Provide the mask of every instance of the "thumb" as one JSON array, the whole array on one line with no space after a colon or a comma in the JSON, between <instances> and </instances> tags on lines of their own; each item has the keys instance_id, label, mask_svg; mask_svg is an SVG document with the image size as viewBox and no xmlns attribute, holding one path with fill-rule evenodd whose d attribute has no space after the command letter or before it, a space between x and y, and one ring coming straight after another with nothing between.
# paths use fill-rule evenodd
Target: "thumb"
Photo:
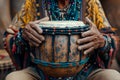
<instances>
[{"instance_id":1,"label":"thumb","mask_svg":"<svg viewBox=\"0 0 120 80\"><path fill-rule=\"evenodd\" d=\"M90 27L94 26L94 23L87 17L85 18L86 24L90 25Z\"/></svg>"},{"instance_id":2,"label":"thumb","mask_svg":"<svg viewBox=\"0 0 120 80\"><path fill-rule=\"evenodd\" d=\"M39 24L40 22L40 20L37 20L32 23L36 24Z\"/></svg>"},{"instance_id":3,"label":"thumb","mask_svg":"<svg viewBox=\"0 0 120 80\"><path fill-rule=\"evenodd\" d=\"M34 21L35 24L38 24L43 21L49 21L49 17L45 17L39 20Z\"/></svg>"}]
</instances>

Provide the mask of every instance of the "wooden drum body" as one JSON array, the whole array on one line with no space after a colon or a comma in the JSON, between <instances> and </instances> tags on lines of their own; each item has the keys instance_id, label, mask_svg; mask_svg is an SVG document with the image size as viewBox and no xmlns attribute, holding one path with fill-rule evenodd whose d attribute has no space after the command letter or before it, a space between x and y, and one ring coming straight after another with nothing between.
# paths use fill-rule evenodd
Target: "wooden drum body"
<instances>
[{"instance_id":1,"label":"wooden drum body","mask_svg":"<svg viewBox=\"0 0 120 80\"><path fill-rule=\"evenodd\" d=\"M47 22L42 22L41 21L40 26L43 30L43 34L45 38L45 42L40 45L42 46L35 48L31 48L33 49L33 53L34 57L33 62L46 74L53 77L60 77L71 76L77 74L83 67L88 60L89 58L87 56L83 55L83 53L82 51L78 51L78 46L76 42L79 38L80 39L81 32L89 30L89 27L85 25L82 22L78 21L45 21Z\"/></svg>"}]
</instances>

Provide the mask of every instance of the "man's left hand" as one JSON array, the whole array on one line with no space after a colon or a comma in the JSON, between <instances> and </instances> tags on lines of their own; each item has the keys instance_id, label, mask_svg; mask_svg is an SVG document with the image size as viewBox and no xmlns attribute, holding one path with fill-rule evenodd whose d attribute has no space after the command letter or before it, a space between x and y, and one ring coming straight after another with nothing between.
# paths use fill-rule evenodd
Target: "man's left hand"
<instances>
[{"instance_id":1,"label":"man's left hand","mask_svg":"<svg viewBox=\"0 0 120 80\"><path fill-rule=\"evenodd\" d=\"M79 43L78 50L85 50L84 53L85 55L93 51L95 51L93 50L99 48L104 47L105 43L105 40L103 36L99 31L96 26L90 19L86 18L86 22L89 24L90 28L91 29L87 31L82 33L82 37L84 37L78 40L77 41L78 45Z\"/></svg>"}]
</instances>

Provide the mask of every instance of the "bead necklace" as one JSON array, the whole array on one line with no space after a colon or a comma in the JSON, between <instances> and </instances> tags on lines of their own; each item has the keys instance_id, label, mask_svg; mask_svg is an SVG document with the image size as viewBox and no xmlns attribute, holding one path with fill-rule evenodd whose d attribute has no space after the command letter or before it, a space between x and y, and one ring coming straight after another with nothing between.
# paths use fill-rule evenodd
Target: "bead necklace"
<instances>
[{"instance_id":1,"label":"bead necklace","mask_svg":"<svg viewBox=\"0 0 120 80\"><path fill-rule=\"evenodd\" d=\"M58 4L56 0L43 0L44 4L45 4L44 7L46 10L47 8L48 15L51 21L52 20L57 20L55 21L62 20L81 20L82 18L82 0L70 0L70 1L69 5L65 8L64 9L60 9L58 6Z\"/></svg>"}]
</instances>

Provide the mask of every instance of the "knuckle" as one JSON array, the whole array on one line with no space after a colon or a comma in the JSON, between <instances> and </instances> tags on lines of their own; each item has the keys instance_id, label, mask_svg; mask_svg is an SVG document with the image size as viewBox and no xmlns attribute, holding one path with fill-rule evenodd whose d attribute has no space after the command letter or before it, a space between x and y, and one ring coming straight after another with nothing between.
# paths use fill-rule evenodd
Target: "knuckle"
<instances>
[{"instance_id":1,"label":"knuckle","mask_svg":"<svg viewBox=\"0 0 120 80\"><path fill-rule=\"evenodd\" d=\"M78 50L81 50L81 48L82 47L78 46Z\"/></svg>"},{"instance_id":2,"label":"knuckle","mask_svg":"<svg viewBox=\"0 0 120 80\"><path fill-rule=\"evenodd\" d=\"M28 26L30 25L27 24L24 29L27 30L28 30Z\"/></svg>"},{"instance_id":3,"label":"knuckle","mask_svg":"<svg viewBox=\"0 0 120 80\"><path fill-rule=\"evenodd\" d=\"M34 37L30 36L29 35L29 39L32 39Z\"/></svg>"}]
</instances>

